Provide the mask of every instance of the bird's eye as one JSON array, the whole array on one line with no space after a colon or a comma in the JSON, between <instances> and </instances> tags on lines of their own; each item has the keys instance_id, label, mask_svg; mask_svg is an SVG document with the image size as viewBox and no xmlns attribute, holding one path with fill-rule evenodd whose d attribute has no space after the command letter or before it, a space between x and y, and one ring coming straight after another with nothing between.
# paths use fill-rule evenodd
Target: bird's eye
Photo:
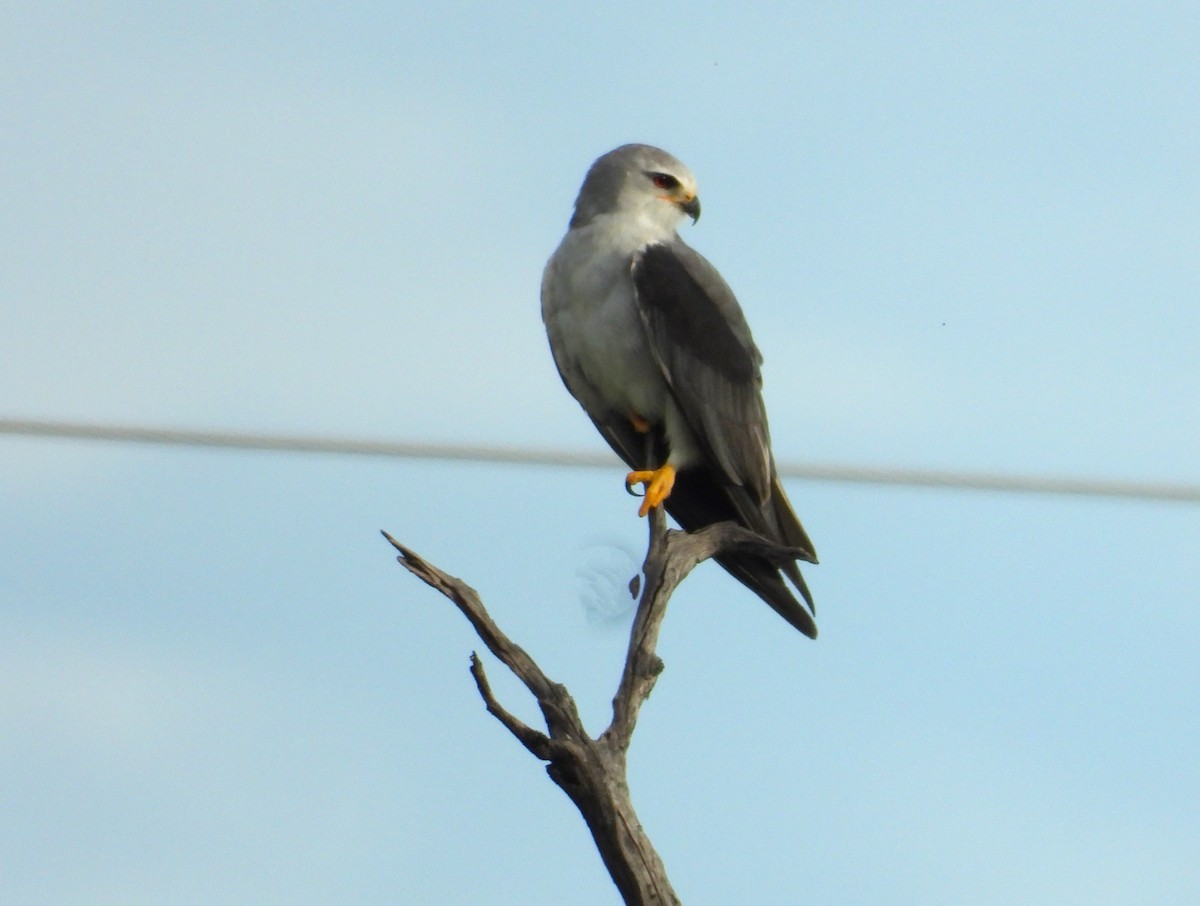
<instances>
[{"instance_id":1,"label":"bird's eye","mask_svg":"<svg viewBox=\"0 0 1200 906\"><path fill-rule=\"evenodd\" d=\"M679 181L674 177L665 173L650 173L650 177L653 183L657 188L665 190L673 189L679 186Z\"/></svg>"}]
</instances>

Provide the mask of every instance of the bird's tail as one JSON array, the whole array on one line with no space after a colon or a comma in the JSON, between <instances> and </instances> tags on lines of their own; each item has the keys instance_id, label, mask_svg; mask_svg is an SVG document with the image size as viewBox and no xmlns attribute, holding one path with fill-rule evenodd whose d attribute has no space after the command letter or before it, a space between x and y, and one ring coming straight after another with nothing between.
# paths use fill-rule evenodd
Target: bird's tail
<instances>
[{"instance_id":1,"label":"bird's tail","mask_svg":"<svg viewBox=\"0 0 1200 906\"><path fill-rule=\"evenodd\" d=\"M773 507L773 516L778 529L778 538L782 544L806 552L800 559L816 565L818 561L814 546L796 515L778 478L773 479L771 502L767 505ZM795 581L808 601L809 596L797 568Z\"/></svg>"},{"instance_id":2,"label":"bird's tail","mask_svg":"<svg viewBox=\"0 0 1200 906\"><path fill-rule=\"evenodd\" d=\"M664 505L685 531L695 531L715 522L732 519L770 541L796 550L798 559L816 563L815 550L777 479L773 480L772 495L764 506L760 506L745 488L725 488L713 473L682 471L677 476L675 489ZM817 635L812 597L795 561L789 561L780 566L762 557L740 553L715 557L716 561L733 576L753 591L794 627L811 639ZM785 575L808 606L799 601L783 579Z\"/></svg>"},{"instance_id":3,"label":"bird's tail","mask_svg":"<svg viewBox=\"0 0 1200 906\"><path fill-rule=\"evenodd\" d=\"M814 617L815 611L810 593L796 564L791 562L780 568L761 558L741 556L729 557L717 556L716 560L726 570L755 593L791 625L808 637L815 639L818 632ZM781 569L788 577L807 603L807 607L798 600L779 574Z\"/></svg>"}]
</instances>

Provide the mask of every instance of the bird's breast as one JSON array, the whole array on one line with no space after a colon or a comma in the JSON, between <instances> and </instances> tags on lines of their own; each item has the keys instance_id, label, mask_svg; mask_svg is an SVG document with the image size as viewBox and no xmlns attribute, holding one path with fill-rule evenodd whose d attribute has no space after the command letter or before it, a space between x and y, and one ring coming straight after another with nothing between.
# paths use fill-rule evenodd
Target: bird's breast
<instances>
[{"instance_id":1,"label":"bird's breast","mask_svg":"<svg viewBox=\"0 0 1200 906\"><path fill-rule=\"evenodd\" d=\"M651 351L636 305L628 261L614 254L597 253L589 255L587 248L563 246L548 266L543 295L543 314L556 359L573 394L592 416L602 416L601 408L623 415L636 414L654 423L662 419L668 394L665 379Z\"/></svg>"}]
</instances>

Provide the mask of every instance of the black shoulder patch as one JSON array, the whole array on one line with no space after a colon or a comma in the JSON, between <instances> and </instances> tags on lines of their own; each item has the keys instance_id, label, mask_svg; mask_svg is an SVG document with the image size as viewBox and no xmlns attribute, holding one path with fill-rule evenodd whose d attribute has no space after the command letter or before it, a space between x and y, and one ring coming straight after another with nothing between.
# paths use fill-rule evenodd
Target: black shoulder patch
<instances>
[{"instance_id":1,"label":"black shoulder patch","mask_svg":"<svg viewBox=\"0 0 1200 906\"><path fill-rule=\"evenodd\" d=\"M737 338L725 317L709 294L691 274L668 245L655 244L645 247L636 258L632 273L639 303L656 340L664 340L684 354L702 362L734 383L753 383L756 379L756 368L751 353Z\"/></svg>"}]
</instances>

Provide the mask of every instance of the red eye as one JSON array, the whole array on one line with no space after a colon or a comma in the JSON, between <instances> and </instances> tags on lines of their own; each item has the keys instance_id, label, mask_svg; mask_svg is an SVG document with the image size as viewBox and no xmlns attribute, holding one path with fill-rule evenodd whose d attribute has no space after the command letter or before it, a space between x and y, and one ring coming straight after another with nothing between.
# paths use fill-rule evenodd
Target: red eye
<instances>
[{"instance_id":1,"label":"red eye","mask_svg":"<svg viewBox=\"0 0 1200 906\"><path fill-rule=\"evenodd\" d=\"M654 185L659 189L668 190L678 187L679 181L674 177L668 174L662 173L653 173L649 174Z\"/></svg>"}]
</instances>

